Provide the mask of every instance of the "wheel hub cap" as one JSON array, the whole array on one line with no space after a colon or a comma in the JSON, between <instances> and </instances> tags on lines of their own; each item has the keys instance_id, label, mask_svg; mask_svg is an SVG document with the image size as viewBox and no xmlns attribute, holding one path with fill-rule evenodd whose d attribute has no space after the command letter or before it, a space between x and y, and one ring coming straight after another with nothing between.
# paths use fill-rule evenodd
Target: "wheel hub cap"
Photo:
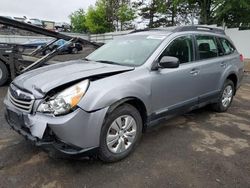
<instances>
[{"instance_id":1,"label":"wheel hub cap","mask_svg":"<svg viewBox=\"0 0 250 188\"><path fill-rule=\"evenodd\" d=\"M118 117L115 121L113 121L108 131L106 139L107 146L109 150L113 153L121 153L125 151L129 148L130 148L133 143L134 143L136 134L136 128L137 128L135 119L132 116L128 115Z\"/></svg>"},{"instance_id":2,"label":"wheel hub cap","mask_svg":"<svg viewBox=\"0 0 250 188\"><path fill-rule=\"evenodd\" d=\"M233 89L231 85L229 85L224 89L222 97L222 104L225 108L229 106L232 100L233 94Z\"/></svg>"}]
</instances>

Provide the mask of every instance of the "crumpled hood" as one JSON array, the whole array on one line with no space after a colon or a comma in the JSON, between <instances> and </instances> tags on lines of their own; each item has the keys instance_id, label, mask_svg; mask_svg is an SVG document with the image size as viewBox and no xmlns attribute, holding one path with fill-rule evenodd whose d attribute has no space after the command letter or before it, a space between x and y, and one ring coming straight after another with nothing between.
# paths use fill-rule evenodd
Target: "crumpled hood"
<instances>
[{"instance_id":1,"label":"crumpled hood","mask_svg":"<svg viewBox=\"0 0 250 188\"><path fill-rule=\"evenodd\" d=\"M103 74L110 73L120 72L132 70L135 68L131 67L107 64L94 62L89 62L82 60L77 60L73 61L70 61L47 66L34 70L30 71L19 76L12 83L21 89L26 90L30 92L37 98L43 98L46 93L55 88L68 83L79 80L89 77Z\"/></svg>"}]
</instances>

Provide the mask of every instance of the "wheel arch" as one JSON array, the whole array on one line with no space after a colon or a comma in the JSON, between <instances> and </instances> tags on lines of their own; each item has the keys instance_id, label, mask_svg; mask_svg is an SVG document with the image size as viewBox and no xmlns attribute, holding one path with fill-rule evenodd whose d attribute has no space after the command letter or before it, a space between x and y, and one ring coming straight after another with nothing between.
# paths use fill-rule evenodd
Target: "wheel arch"
<instances>
[{"instance_id":1,"label":"wheel arch","mask_svg":"<svg viewBox=\"0 0 250 188\"><path fill-rule=\"evenodd\" d=\"M0 58L0 63L4 64L7 68L9 68L9 64L3 60L1 59Z\"/></svg>"},{"instance_id":2,"label":"wheel arch","mask_svg":"<svg viewBox=\"0 0 250 188\"><path fill-rule=\"evenodd\" d=\"M231 80L234 84L234 95L236 92L236 90L238 82L238 78L236 74L235 73L231 73L227 76L226 80Z\"/></svg>"},{"instance_id":3,"label":"wheel arch","mask_svg":"<svg viewBox=\"0 0 250 188\"><path fill-rule=\"evenodd\" d=\"M108 116L108 114L109 114L118 107L124 104L129 104L136 108L140 114L142 119L143 124L143 128L145 128L147 123L147 116L148 118L147 110L146 106L143 101L136 97L127 97L122 99L121 99L118 101L117 101L111 105L110 106L107 112L106 116Z\"/></svg>"},{"instance_id":4,"label":"wheel arch","mask_svg":"<svg viewBox=\"0 0 250 188\"><path fill-rule=\"evenodd\" d=\"M6 79L3 80L5 81L1 81L0 86L1 86L7 82L11 75L10 67L7 63L0 59L0 63L2 67L3 65L4 70L6 67L6 75L7 75Z\"/></svg>"}]
</instances>

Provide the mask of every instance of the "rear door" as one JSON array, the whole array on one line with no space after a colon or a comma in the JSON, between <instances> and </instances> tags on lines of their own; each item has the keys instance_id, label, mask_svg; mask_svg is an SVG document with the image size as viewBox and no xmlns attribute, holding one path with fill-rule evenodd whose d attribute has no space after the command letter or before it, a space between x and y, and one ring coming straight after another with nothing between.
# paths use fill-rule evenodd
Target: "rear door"
<instances>
[{"instance_id":1,"label":"rear door","mask_svg":"<svg viewBox=\"0 0 250 188\"><path fill-rule=\"evenodd\" d=\"M223 55L223 51L221 47L218 42L216 37L212 35L195 35L196 46L197 52L197 58L199 66L199 81L197 85L197 89L199 89L199 102L204 102L215 98L219 95L220 89L220 83L219 83L221 76L226 68L226 63L224 60Z\"/></svg>"}]
</instances>

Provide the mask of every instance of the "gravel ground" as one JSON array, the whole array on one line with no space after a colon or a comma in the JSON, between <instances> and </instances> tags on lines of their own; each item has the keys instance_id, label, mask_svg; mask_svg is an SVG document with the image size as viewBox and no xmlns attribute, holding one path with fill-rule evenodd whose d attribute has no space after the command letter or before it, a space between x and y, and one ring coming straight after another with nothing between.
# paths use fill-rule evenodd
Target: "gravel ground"
<instances>
[{"instance_id":1,"label":"gravel ground","mask_svg":"<svg viewBox=\"0 0 250 188\"><path fill-rule=\"evenodd\" d=\"M176 187L250 187L250 80L250 76L245 76L243 84L237 94L231 107L227 113L215 113L206 108L201 109L169 120L147 130L142 139L138 147L132 155L120 162L111 164L105 164L96 159L71 160L50 158L47 154L32 145L22 137L10 129L4 118L4 107L1 101L0 105L0 187L6 188L11 187L15 188L38 187L44 188L61 187ZM6 96L7 87L2 87L0 90L0 101ZM66 55L61 55L58 60L72 59Z\"/></svg>"},{"instance_id":2,"label":"gravel ground","mask_svg":"<svg viewBox=\"0 0 250 188\"><path fill-rule=\"evenodd\" d=\"M94 51L94 50L93 46L85 46L82 51L77 54L71 55L66 54L60 55L57 56L52 59L52 60L59 61L65 61L77 59L81 59L85 57L89 54Z\"/></svg>"}]
</instances>

